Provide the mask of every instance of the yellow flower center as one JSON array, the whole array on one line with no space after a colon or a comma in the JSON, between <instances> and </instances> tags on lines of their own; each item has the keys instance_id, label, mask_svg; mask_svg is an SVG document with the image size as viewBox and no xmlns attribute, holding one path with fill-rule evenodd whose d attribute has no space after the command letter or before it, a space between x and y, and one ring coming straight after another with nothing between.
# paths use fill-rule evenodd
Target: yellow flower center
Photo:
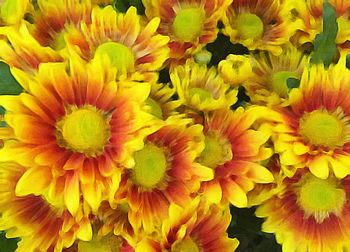
<instances>
[{"instance_id":1,"label":"yellow flower center","mask_svg":"<svg viewBox=\"0 0 350 252\"><path fill-rule=\"evenodd\" d=\"M171 252L200 252L200 250L197 244L193 239L189 238L183 240L178 243L174 244L173 248L172 246Z\"/></svg>"},{"instance_id":2,"label":"yellow flower center","mask_svg":"<svg viewBox=\"0 0 350 252\"><path fill-rule=\"evenodd\" d=\"M162 109L158 103L159 102L157 102L153 99L149 97L146 101L147 105L151 106L150 107L150 109L149 113L157 117L158 118L163 119L163 114Z\"/></svg>"},{"instance_id":3,"label":"yellow flower center","mask_svg":"<svg viewBox=\"0 0 350 252\"><path fill-rule=\"evenodd\" d=\"M208 99L212 99L212 93L205 89L201 88L199 88L195 87L188 90L189 96L192 97L198 96L200 101L202 102Z\"/></svg>"},{"instance_id":4,"label":"yellow flower center","mask_svg":"<svg viewBox=\"0 0 350 252\"><path fill-rule=\"evenodd\" d=\"M9 18L12 15L16 15L16 11L17 13L19 9L18 3L19 5L19 1L9 0L4 0L0 1L0 9L1 9L0 13L1 17Z\"/></svg>"},{"instance_id":5,"label":"yellow flower center","mask_svg":"<svg viewBox=\"0 0 350 252\"><path fill-rule=\"evenodd\" d=\"M165 175L167 166L167 159L165 154L162 148L160 148L155 145L151 143L147 143L142 150L138 151L134 154L135 164L134 170L133 177L136 183L144 187L149 188L153 188L160 182L161 182Z\"/></svg>"},{"instance_id":6,"label":"yellow flower center","mask_svg":"<svg viewBox=\"0 0 350 252\"><path fill-rule=\"evenodd\" d=\"M112 65L116 67L119 71L121 71L125 69L132 71L134 68L134 63L135 61L133 53L130 49L124 45L120 43L114 42L108 42L101 44L96 50L95 55L98 56L102 57L106 55L107 55Z\"/></svg>"},{"instance_id":7,"label":"yellow flower center","mask_svg":"<svg viewBox=\"0 0 350 252\"><path fill-rule=\"evenodd\" d=\"M330 213L339 214L341 211L346 201L346 195L345 191L341 187L339 183L336 179L332 178L328 179L321 179L314 176L310 174L305 176L301 181L298 196L298 202L302 209L303 209L307 216L314 216L317 221L321 222L328 217Z\"/></svg>"},{"instance_id":8,"label":"yellow flower center","mask_svg":"<svg viewBox=\"0 0 350 252\"><path fill-rule=\"evenodd\" d=\"M228 140L220 138L217 134L209 133L209 134L205 136L205 147L201 154L199 158L199 162L204 165L211 168L215 169L218 165L221 165L232 159L232 147Z\"/></svg>"},{"instance_id":9,"label":"yellow flower center","mask_svg":"<svg viewBox=\"0 0 350 252\"><path fill-rule=\"evenodd\" d=\"M91 241L79 241L78 244L78 252L120 252L120 249L122 245L122 243L119 237L114 235L108 235L101 238L97 238L95 235Z\"/></svg>"},{"instance_id":10,"label":"yellow flower center","mask_svg":"<svg viewBox=\"0 0 350 252\"><path fill-rule=\"evenodd\" d=\"M173 31L176 37L181 40L185 42L190 42L197 38L197 37L201 35L204 24L205 17L205 13L203 9L201 8L187 8L179 11L176 16L172 26L173 27Z\"/></svg>"},{"instance_id":11,"label":"yellow flower center","mask_svg":"<svg viewBox=\"0 0 350 252\"><path fill-rule=\"evenodd\" d=\"M288 91L287 80L290 78L298 78L298 77L295 73L288 71L279 71L281 72L277 72L272 75L272 81L271 85L272 90L280 96L280 97L285 98L288 96Z\"/></svg>"},{"instance_id":12,"label":"yellow flower center","mask_svg":"<svg viewBox=\"0 0 350 252\"><path fill-rule=\"evenodd\" d=\"M254 39L261 38L263 34L264 30L264 25L262 21L257 15L249 13L243 13L239 15L235 21L236 23L236 28L240 37L244 39Z\"/></svg>"},{"instance_id":13,"label":"yellow flower center","mask_svg":"<svg viewBox=\"0 0 350 252\"><path fill-rule=\"evenodd\" d=\"M107 119L105 115L93 108L88 107L84 108L81 108L72 112L64 117L59 123L58 121L57 127L61 134L64 141L68 148L78 152L84 153L89 156L93 156L103 151L104 147L108 141L110 136L110 127Z\"/></svg>"},{"instance_id":14,"label":"yellow flower center","mask_svg":"<svg viewBox=\"0 0 350 252\"><path fill-rule=\"evenodd\" d=\"M318 146L324 146L328 147L341 146L343 143L343 123L335 116L323 111L317 110L310 113L305 114L300 121L300 134L308 141L312 144Z\"/></svg>"}]
</instances>

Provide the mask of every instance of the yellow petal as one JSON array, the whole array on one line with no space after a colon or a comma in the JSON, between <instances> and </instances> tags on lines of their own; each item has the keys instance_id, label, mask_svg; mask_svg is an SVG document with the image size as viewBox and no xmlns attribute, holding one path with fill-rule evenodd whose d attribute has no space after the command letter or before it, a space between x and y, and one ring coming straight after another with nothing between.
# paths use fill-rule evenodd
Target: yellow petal
<instances>
[{"instance_id":1,"label":"yellow petal","mask_svg":"<svg viewBox=\"0 0 350 252\"><path fill-rule=\"evenodd\" d=\"M35 167L26 171L22 176L17 183L16 187L15 192L17 196L23 196L31 194L38 195L43 194L43 192L49 185L52 179L52 175L50 170L48 168L40 167Z\"/></svg>"},{"instance_id":2,"label":"yellow petal","mask_svg":"<svg viewBox=\"0 0 350 252\"><path fill-rule=\"evenodd\" d=\"M342 179L347 176L350 172L349 166L348 165L341 162L336 159L332 159L328 161L330 161L330 164L333 170L335 175L338 179Z\"/></svg>"},{"instance_id":3,"label":"yellow petal","mask_svg":"<svg viewBox=\"0 0 350 252\"><path fill-rule=\"evenodd\" d=\"M80 197L79 182L78 174L75 172L71 173L68 173L66 178L64 192L64 199L65 205L66 205L69 212L73 215L75 215L78 210L79 206Z\"/></svg>"},{"instance_id":4,"label":"yellow petal","mask_svg":"<svg viewBox=\"0 0 350 252\"><path fill-rule=\"evenodd\" d=\"M94 213L96 213L99 207L102 200L102 194L101 187L97 186L96 183L91 183L87 184L82 184L82 190L84 198L90 206L92 209Z\"/></svg>"},{"instance_id":5,"label":"yellow petal","mask_svg":"<svg viewBox=\"0 0 350 252\"><path fill-rule=\"evenodd\" d=\"M322 179L324 179L328 178L329 172L328 156L320 156L311 161L308 166L312 174Z\"/></svg>"},{"instance_id":6,"label":"yellow petal","mask_svg":"<svg viewBox=\"0 0 350 252\"><path fill-rule=\"evenodd\" d=\"M293 145L293 152L298 155L302 155L308 152L309 151L309 147L300 142L294 142Z\"/></svg>"},{"instance_id":7,"label":"yellow petal","mask_svg":"<svg viewBox=\"0 0 350 252\"><path fill-rule=\"evenodd\" d=\"M92 230L91 223L87 221L85 221L80 227L77 232L77 238L83 241L90 241L92 238Z\"/></svg>"},{"instance_id":8,"label":"yellow petal","mask_svg":"<svg viewBox=\"0 0 350 252\"><path fill-rule=\"evenodd\" d=\"M222 198L222 192L221 187L219 183L210 183L210 184L206 186L204 193L208 201L214 204L219 204Z\"/></svg>"},{"instance_id":9,"label":"yellow petal","mask_svg":"<svg viewBox=\"0 0 350 252\"><path fill-rule=\"evenodd\" d=\"M247 197L244 191L234 182L228 182L226 185L226 192L228 199L232 205L242 208L242 207L246 207L248 202Z\"/></svg>"}]
</instances>

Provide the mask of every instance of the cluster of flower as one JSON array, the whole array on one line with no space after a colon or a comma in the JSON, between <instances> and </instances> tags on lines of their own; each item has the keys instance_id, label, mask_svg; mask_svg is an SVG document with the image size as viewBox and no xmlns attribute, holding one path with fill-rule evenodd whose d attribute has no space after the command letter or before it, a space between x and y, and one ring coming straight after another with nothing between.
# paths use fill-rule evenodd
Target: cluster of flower
<instances>
[{"instance_id":1,"label":"cluster of flower","mask_svg":"<svg viewBox=\"0 0 350 252\"><path fill-rule=\"evenodd\" d=\"M108 0L0 0L0 57L10 68L12 74L24 90L18 95L0 95L0 104L6 111L2 118L0 160L0 230L5 230L7 237L20 237L18 252L60 251L215 252L234 251L239 243L237 239L228 237L226 231L231 219L229 206L244 207L257 206L256 216L264 217L263 231L275 234L284 251L350 251L350 112L350 72L347 68L347 52L350 48L350 0L332 1L324 5L322 0L143 0L144 13L131 6L123 13L114 8L116 3ZM219 32L233 43L243 45L247 53L242 55L231 54L217 64L211 61L211 53L204 48L217 38ZM332 61L328 65L316 60L310 44L328 50L335 49L338 54L331 55ZM319 45L322 33L335 44ZM249 100L240 98L244 91ZM334 19L323 22L333 13Z\"/></svg>"}]
</instances>

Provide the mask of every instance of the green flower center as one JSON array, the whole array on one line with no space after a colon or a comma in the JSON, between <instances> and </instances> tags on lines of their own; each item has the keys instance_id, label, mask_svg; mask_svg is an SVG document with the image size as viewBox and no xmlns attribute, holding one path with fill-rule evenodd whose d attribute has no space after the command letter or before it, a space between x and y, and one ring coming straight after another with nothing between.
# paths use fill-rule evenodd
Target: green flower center
<instances>
[{"instance_id":1,"label":"green flower center","mask_svg":"<svg viewBox=\"0 0 350 252\"><path fill-rule=\"evenodd\" d=\"M88 241L79 241L78 244L78 252L120 252L120 247L121 249L122 243L119 237L114 235L109 235L99 238L98 239L95 235L92 240Z\"/></svg>"},{"instance_id":2,"label":"green flower center","mask_svg":"<svg viewBox=\"0 0 350 252\"><path fill-rule=\"evenodd\" d=\"M196 38L201 35L203 29L205 17L205 13L203 9L201 8L187 8L179 11L176 16L172 26L173 27L173 31L176 37L181 40L185 42L190 42L194 40Z\"/></svg>"},{"instance_id":3,"label":"green flower center","mask_svg":"<svg viewBox=\"0 0 350 252\"><path fill-rule=\"evenodd\" d=\"M305 114L300 121L300 134L307 140L312 144L318 146L325 146L329 147L340 146L343 144L343 123L335 116L326 112L317 110L310 113Z\"/></svg>"},{"instance_id":4,"label":"green flower center","mask_svg":"<svg viewBox=\"0 0 350 252\"><path fill-rule=\"evenodd\" d=\"M235 21L236 23L236 28L240 37L244 39L254 39L261 38L263 34L264 30L264 25L262 21L257 15L249 13L243 13L239 15Z\"/></svg>"},{"instance_id":5,"label":"green flower center","mask_svg":"<svg viewBox=\"0 0 350 252\"><path fill-rule=\"evenodd\" d=\"M124 69L131 70L131 72L134 68L134 63L135 61L133 53L129 48L124 45L120 43L114 42L108 42L101 44L96 50L95 55L98 56L102 57L106 55L107 55L112 65L116 67L120 72Z\"/></svg>"},{"instance_id":6,"label":"green flower center","mask_svg":"<svg viewBox=\"0 0 350 252\"><path fill-rule=\"evenodd\" d=\"M194 240L190 238L188 238L183 240L178 243L174 244L174 245L171 250L171 252L199 252L200 250L198 246Z\"/></svg>"},{"instance_id":7,"label":"green flower center","mask_svg":"<svg viewBox=\"0 0 350 252\"><path fill-rule=\"evenodd\" d=\"M211 168L215 169L218 165L221 165L232 159L232 147L230 143L225 139L220 138L218 135L209 133L205 138L205 147L201 154L199 158L199 162L204 165Z\"/></svg>"},{"instance_id":8,"label":"green flower center","mask_svg":"<svg viewBox=\"0 0 350 252\"><path fill-rule=\"evenodd\" d=\"M107 118L103 114L96 110L91 108L83 108L74 111L63 118L63 120L58 123L58 128L60 128L61 134L68 148L78 152L84 153L88 155L95 155L103 150L104 146L108 142L110 134L110 129L109 124Z\"/></svg>"},{"instance_id":9,"label":"green flower center","mask_svg":"<svg viewBox=\"0 0 350 252\"><path fill-rule=\"evenodd\" d=\"M138 151L134 154L135 164L133 175L134 181L138 184L144 187L149 188L153 188L160 182L161 182L165 175L167 166L167 159L165 154L162 148L160 148L155 145L151 143L147 143L142 150Z\"/></svg>"},{"instance_id":10,"label":"green flower center","mask_svg":"<svg viewBox=\"0 0 350 252\"><path fill-rule=\"evenodd\" d=\"M195 87L188 90L189 97L193 97L198 96L200 101L202 102L213 98L211 92L205 89L201 88L199 88Z\"/></svg>"},{"instance_id":11,"label":"green flower center","mask_svg":"<svg viewBox=\"0 0 350 252\"><path fill-rule=\"evenodd\" d=\"M302 179L301 184L298 195L298 202L301 207L308 216L313 215L317 221L322 222L326 218L332 213L339 214L341 211L346 201L346 193L340 186L336 179L331 178L329 179L321 179L314 176L310 174Z\"/></svg>"},{"instance_id":12,"label":"green flower center","mask_svg":"<svg viewBox=\"0 0 350 252\"><path fill-rule=\"evenodd\" d=\"M280 97L284 98L288 97L288 91L287 80L290 78L298 78L298 77L295 73L288 71L279 71L281 72L277 72L272 75L272 84L271 82L272 87L271 87L273 91L279 95Z\"/></svg>"},{"instance_id":13,"label":"green flower center","mask_svg":"<svg viewBox=\"0 0 350 252\"><path fill-rule=\"evenodd\" d=\"M157 102L153 99L149 97L146 101L147 105L151 106L150 107L150 111L149 113L157 117L158 118L163 119L163 114L162 109L158 103L159 102Z\"/></svg>"}]
</instances>

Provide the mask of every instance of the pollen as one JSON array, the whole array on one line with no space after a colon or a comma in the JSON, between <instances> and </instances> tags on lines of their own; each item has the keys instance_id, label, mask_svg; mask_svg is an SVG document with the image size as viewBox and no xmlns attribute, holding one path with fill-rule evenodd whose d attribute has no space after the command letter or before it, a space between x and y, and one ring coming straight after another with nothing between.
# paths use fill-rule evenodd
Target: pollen
<instances>
[{"instance_id":1,"label":"pollen","mask_svg":"<svg viewBox=\"0 0 350 252\"><path fill-rule=\"evenodd\" d=\"M264 30L264 25L262 21L257 15L249 13L241 13L237 18L235 22L236 22L236 26L240 37L244 39L257 39L262 37Z\"/></svg>"}]
</instances>

